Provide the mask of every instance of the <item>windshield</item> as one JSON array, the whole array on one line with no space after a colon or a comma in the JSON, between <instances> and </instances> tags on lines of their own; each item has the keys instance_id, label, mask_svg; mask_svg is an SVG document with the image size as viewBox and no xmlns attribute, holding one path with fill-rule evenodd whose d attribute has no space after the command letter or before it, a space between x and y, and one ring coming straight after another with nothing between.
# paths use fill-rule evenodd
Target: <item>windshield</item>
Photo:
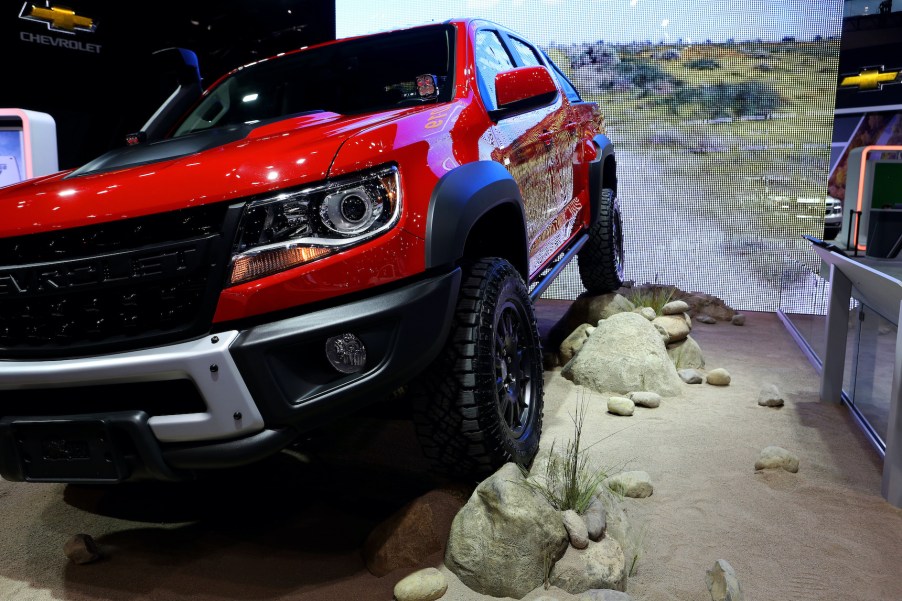
<instances>
[{"instance_id":1,"label":"windshield","mask_svg":"<svg viewBox=\"0 0 902 601\"><path fill-rule=\"evenodd\" d=\"M328 111L343 114L360 114L419 104L450 101L452 94L453 28L442 25L349 40L268 60L243 68L221 82L182 120L173 137L222 126L254 123L309 111ZM436 92L417 85L420 76L434 76Z\"/></svg>"}]
</instances>

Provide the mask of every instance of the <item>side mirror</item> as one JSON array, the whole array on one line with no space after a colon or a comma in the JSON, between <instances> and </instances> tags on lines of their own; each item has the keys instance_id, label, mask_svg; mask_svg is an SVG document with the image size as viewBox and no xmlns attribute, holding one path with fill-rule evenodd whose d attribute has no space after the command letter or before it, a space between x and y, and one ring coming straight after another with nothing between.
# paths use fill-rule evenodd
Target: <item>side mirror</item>
<instances>
[{"instance_id":1,"label":"side mirror","mask_svg":"<svg viewBox=\"0 0 902 601\"><path fill-rule=\"evenodd\" d=\"M559 92L550 72L543 66L529 66L514 69L496 74L495 79L496 110L490 111L490 116L495 122L499 119L521 113L550 104L557 98Z\"/></svg>"}]
</instances>

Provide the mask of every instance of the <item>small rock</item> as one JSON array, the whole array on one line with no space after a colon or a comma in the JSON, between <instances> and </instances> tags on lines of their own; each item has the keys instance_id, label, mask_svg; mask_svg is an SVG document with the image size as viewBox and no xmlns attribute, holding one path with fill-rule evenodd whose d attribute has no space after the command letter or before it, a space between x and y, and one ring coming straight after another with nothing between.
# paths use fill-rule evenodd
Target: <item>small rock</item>
<instances>
[{"instance_id":1,"label":"small rock","mask_svg":"<svg viewBox=\"0 0 902 601\"><path fill-rule=\"evenodd\" d=\"M574 510L570 509L563 512L563 522L569 536L571 545L577 549L584 549L588 547L589 541L588 530L586 524L580 516Z\"/></svg>"},{"instance_id":2,"label":"small rock","mask_svg":"<svg viewBox=\"0 0 902 601\"><path fill-rule=\"evenodd\" d=\"M653 487L648 473L643 471L628 471L606 478L602 483L613 491L627 497L634 498L645 498L653 494Z\"/></svg>"},{"instance_id":3,"label":"small rock","mask_svg":"<svg viewBox=\"0 0 902 601\"><path fill-rule=\"evenodd\" d=\"M707 383L716 386L729 386L731 379L729 372L722 368L717 368L709 372L707 376Z\"/></svg>"},{"instance_id":4,"label":"small rock","mask_svg":"<svg viewBox=\"0 0 902 601\"><path fill-rule=\"evenodd\" d=\"M739 314L737 314L732 317L731 322L734 325L739 326L743 326L745 322L745 315Z\"/></svg>"},{"instance_id":5,"label":"small rock","mask_svg":"<svg viewBox=\"0 0 902 601\"><path fill-rule=\"evenodd\" d=\"M657 316L654 310L650 307L641 307L634 310L633 312L637 313L641 315L650 321L654 320Z\"/></svg>"},{"instance_id":6,"label":"small rock","mask_svg":"<svg viewBox=\"0 0 902 601\"><path fill-rule=\"evenodd\" d=\"M628 398L633 401L635 405L647 408L655 408L659 407L662 399L660 395L654 392L640 391L628 393Z\"/></svg>"},{"instance_id":7,"label":"small rock","mask_svg":"<svg viewBox=\"0 0 902 601\"><path fill-rule=\"evenodd\" d=\"M615 396L608 399L607 407L609 412L616 415L627 416L633 415L635 406L634 402L628 398Z\"/></svg>"},{"instance_id":8,"label":"small rock","mask_svg":"<svg viewBox=\"0 0 902 601\"><path fill-rule=\"evenodd\" d=\"M585 513L582 517L586 526L588 535L590 539L597 542L604 535L606 528L606 511L604 505L598 497L594 497Z\"/></svg>"},{"instance_id":9,"label":"small rock","mask_svg":"<svg viewBox=\"0 0 902 601\"><path fill-rule=\"evenodd\" d=\"M679 376L686 384L700 384L704 381L704 377L698 370L694 369L681 369L677 371Z\"/></svg>"},{"instance_id":10,"label":"small rock","mask_svg":"<svg viewBox=\"0 0 902 601\"><path fill-rule=\"evenodd\" d=\"M758 403L760 406L773 407L780 407L784 405L784 400L778 388L772 384L768 384L761 389L758 396Z\"/></svg>"},{"instance_id":11,"label":"small rock","mask_svg":"<svg viewBox=\"0 0 902 601\"><path fill-rule=\"evenodd\" d=\"M799 468L799 458L794 454L780 447L774 446L768 446L762 450L755 464L755 469L757 470L781 468L792 473L797 473Z\"/></svg>"},{"instance_id":12,"label":"small rock","mask_svg":"<svg viewBox=\"0 0 902 601\"><path fill-rule=\"evenodd\" d=\"M445 577L437 568L427 568L413 573L398 582L394 588L394 598L398 601L434 601L442 597L447 590L448 585Z\"/></svg>"},{"instance_id":13,"label":"small rock","mask_svg":"<svg viewBox=\"0 0 902 601\"><path fill-rule=\"evenodd\" d=\"M696 315L695 320L701 323L708 324L716 324L717 320L709 315L705 314Z\"/></svg>"},{"instance_id":14,"label":"small rock","mask_svg":"<svg viewBox=\"0 0 902 601\"><path fill-rule=\"evenodd\" d=\"M740 584L734 570L726 560L721 559L716 561L712 569L707 571L706 580L707 587L711 595L712 601L742 601L743 597Z\"/></svg>"},{"instance_id":15,"label":"small rock","mask_svg":"<svg viewBox=\"0 0 902 601\"><path fill-rule=\"evenodd\" d=\"M690 326L682 315L671 315L658 317L653 320L653 324L662 326L668 334L670 338L665 342L676 342L684 339L690 334Z\"/></svg>"},{"instance_id":16,"label":"small rock","mask_svg":"<svg viewBox=\"0 0 902 601\"><path fill-rule=\"evenodd\" d=\"M80 533L73 536L64 544L64 553L70 560L79 565L87 564L99 560L102 556L99 547L91 536L87 534Z\"/></svg>"},{"instance_id":17,"label":"small rock","mask_svg":"<svg viewBox=\"0 0 902 601\"><path fill-rule=\"evenodd\" d=\"M611 589L594 589L587 591L579 597L579 601L633 601L633 598L627 593Z\"/></svg>"},{"instance_id":18,"label":"small rock","mask_svg":"<svg viewBox=\"0 0 902 601\"><path fill-rule=\"evenodd\" d=\"M590 544L586 550L567 549L563 557L554 564L550 576L551 584L572 594L579 594L589 590L602 588L624 590L627 583L626 563L623 550L619 542L610 537L605 537L599 542Z\"/></svg>"},{"instance_id":19,"label":"small rock","mask_svg":"<svg viewBox=\"0 0 902 601\"><path fill-rule=\"evenodd\" d=\"M661 310L662 315L678 315L686 312L690 310L689 304L681 300L677 300L666 303Z\"/></svg>"}]
</instances>

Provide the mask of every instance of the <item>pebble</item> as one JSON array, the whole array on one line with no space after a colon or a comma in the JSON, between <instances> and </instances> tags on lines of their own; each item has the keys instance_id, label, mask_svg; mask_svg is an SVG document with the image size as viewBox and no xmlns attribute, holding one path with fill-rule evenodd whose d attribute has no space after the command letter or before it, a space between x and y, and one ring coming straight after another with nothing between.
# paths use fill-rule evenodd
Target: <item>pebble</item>
<instances>
[{"instance_id":1,"label":"pebble","mask_svg":"<svg viewBox=\"0 0 902 601\"><path fill-rule=\"evenodd\" d=\"M728 371L722 368L717 368L709 372L707 376L707 383L716 386L728 386L731 381L731 377Z\"/></svg>"},{"instance_id":2,"label":"pebble","mask_svg":"<svg viewBox=\"0 0 902 601\"><path fill-rule=\"evenodd\" d=\"M681 369L677 371L679 376L686 384L700 384L704 381L704 377L698 370L694 369Z\"/></svg>"},{"instance_id":3,"label":"pebble","mask_svg":"<svg viewBox=\"0 0 902 601\"><path fill-rule=\"evenodd\" d=\"M634 402L628 398L615 396L608 399L607 407L609 412L616 415L629 416L633 415L635 407Z\"/></svg>"},{"instance_id":4,"label":"pebble","mask_svg":"<svg viewBox=\"0 0 902 601\"><path fill-rule=\"evenodd\" d=\"M70 560L79 565L87 564L99 560L102 556L99 548L97 544L91 536L87 534L80 533L73 536L64 544L64 553Z\"/></svg>"}]
</instances>

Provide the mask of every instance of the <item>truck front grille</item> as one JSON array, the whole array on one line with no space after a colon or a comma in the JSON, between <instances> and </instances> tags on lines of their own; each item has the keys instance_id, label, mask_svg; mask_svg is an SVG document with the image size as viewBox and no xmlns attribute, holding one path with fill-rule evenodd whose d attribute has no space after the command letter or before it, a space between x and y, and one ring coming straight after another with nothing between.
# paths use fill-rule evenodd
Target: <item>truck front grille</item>
<instances>
[{"instance_id":1,"label":"truck front grille","mask_svg":"<svg viewBox=\"0 0 902 601\"><path fill-rule=\"evenodd\" d=\"M128 349L187 338L209 330L240 208L218 204L101 224L0 240L0 358L65 357Z\"/></svg>"}]
</instances>

